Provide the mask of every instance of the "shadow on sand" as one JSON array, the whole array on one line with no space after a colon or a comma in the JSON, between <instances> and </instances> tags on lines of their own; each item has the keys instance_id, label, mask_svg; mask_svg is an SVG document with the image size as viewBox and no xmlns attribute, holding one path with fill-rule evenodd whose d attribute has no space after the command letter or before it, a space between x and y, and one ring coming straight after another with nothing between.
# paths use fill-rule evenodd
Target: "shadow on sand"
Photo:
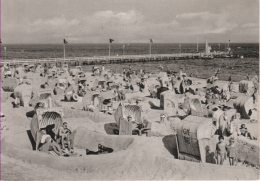
<instances>
[{"instance_id":1,"label":"shadow on sand","mask_svg":"<svg viewBox=\"0 0 260 181\"><path fill-rule=\"evenodd\" d=\"M170 134L172 135L168 135L164 137L163 138L162 140L166 149L170 152L170 154L174 156L174 158L178 159L177 144L176 139L176 135Z\"/></svg>"},{"instance_id":2,"label":"shadow on sand","mask_svg":"<svg viewBox=\"0 0 260 181\"><path fill-rule=\"evenodd\" d=\"M36 150L36 143L32 135L31 130L27 130L27 134L29 139L31 143L31 145L33 150Z\"/></svg>"},{"instance_id":3,"label":"shadow on sand","mask_svg":"<svg viewBox=\"0 0 260 181\"><path fill-rule=\"evenodd\" d=\"M114 134L118 135L119 133L119 129L116 123L108 123L104 125L104 128L107 134L112 135L116 135Z\"/></svg>"}]
</instances>

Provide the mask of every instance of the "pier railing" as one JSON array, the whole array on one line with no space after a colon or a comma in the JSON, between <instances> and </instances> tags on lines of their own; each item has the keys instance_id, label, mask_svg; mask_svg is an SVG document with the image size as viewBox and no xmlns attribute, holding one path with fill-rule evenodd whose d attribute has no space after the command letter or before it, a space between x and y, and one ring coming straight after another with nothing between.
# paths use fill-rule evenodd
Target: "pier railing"
<instances>
[{"instance_id":1,"label":"pier railing","mask_svg":"<svg viewBox=\"0 0 260 181\"><path fill-rule=\"evenodd\" d=\"M83 57L76 57L56 58L52 58L32 59L19 59L5 60L1 60L1 63L19 64L26 63L46 63L65 62L75 62L75 61L79 62L79 64L85 63L85 64L106 63L123 63L139 61L155 61L168 60L183 59L196 58L200 58L206 54L204 53L175 53L173 54L155 54L135 55L125 55L107 56L103 56ZM216 56L220 56L228 54L225 52L217 52L215 53L211 53L211 55Z\"/></svg>"}]
</instances>

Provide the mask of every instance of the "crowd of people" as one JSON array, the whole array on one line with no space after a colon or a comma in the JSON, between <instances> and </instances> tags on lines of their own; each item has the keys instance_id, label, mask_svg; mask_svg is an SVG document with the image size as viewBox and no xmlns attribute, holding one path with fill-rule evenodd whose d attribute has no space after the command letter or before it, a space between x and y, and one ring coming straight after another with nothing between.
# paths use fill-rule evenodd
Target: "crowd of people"
<instances>
[{"instance_id":1,"label":"crowd of people","mask_svg":"<svg viewBox=\"0 0 260 181\"><path fill-rule=\"evenodd\" d=\"M219 141L216 145L215 155L216 163L222 165L223 165L224 162L228 157L229 163L232 166L236 165L237 160L237 156L238 148L235 142L236 142L234 137L230 137L229 140L229 144L226 144L224 141L225 137L221 135L218 137ZM246 127L245 124L242 124L239 130L241 131L238 133L237 134L245 137L251 140L252 140L251 134L248 132Z\"/></svg>"}]
</instances>

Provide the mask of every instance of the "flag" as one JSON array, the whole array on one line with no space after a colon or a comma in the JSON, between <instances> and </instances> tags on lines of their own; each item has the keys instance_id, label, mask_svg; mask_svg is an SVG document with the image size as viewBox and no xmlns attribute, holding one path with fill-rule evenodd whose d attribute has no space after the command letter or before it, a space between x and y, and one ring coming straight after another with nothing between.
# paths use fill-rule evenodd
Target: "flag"
<instances>
[{"instance_id":1,"label":"flag","mask_svg":"<svg viewBox=\"0 0 260 181\"><path fill-rule=\"evenodd\" d=\"M68 43L64 38L64 44L68 44Z\"/></svg>"},{"instance_id":2,"label":"flag","mask_svg":"<svg viewBox=\"0 0 260 181\"><path fill-rule=\"evenodd\" d=\"M150 39L150 43L153 43L153 41L154 40Z\"/></svg>"},{"instance_id":3,"label":"flag","mask_svg":"<svg viewBox=\"0 0 260 181\"><path fill-rule=\"evenodd\" d=\"M109 41L111 44L114 40L113 39L109 39Z\"/></svg>"}]
</instances>

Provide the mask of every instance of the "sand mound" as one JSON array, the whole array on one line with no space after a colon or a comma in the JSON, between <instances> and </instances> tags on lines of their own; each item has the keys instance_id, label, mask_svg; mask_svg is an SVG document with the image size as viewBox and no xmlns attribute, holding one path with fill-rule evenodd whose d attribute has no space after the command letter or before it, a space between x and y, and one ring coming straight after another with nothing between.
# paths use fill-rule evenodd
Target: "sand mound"
<instances>
[{"instance_id":1,"label":"sand mound","mask_svg":"<svg viewBox=\"0 0 260 181\"><path fill-rule=\"evenodd\" d=\"M2 154L24 161L33 165L46 166L55 170L67 171L84 175L89 179L137 179L135 178L142 179L258 179L258 171L242 167L221 166L212 164L201 164L192 162L177 160L166 150L170 148L165 149L164 144L171 139L152 138L133 136L112 136L100 135L89 131L83 128L77 129L76 142L77 146L88 144L94 146L97 144L92 141L86 141L91 139L109 146L117 143L122 146L114 147L119 151L110 154L98 155L91 155L79 157L72 157L68 158L60 157L55 157L42 152L32 151L32 146L25 131L2 139ZM81 139L87 142L78 141L82 135L87 136ZM125 147L129 145L126 150L119 150Z\"/></svg>"},{"instance_id":2,"label":"sand mound","mask_svg":"<svg viewBox=\"0 0 260 181\"><path fill-rule=\"evenodd\" d=\"M33 145L29 139L30 131L24 132L4 137L1 142L2 148L2 153L8 156L21 160L25 162L43 165L59 170L69 170L73 171L82 170L87 170L88 172L94 169L103 170L106 165L111 164L115 164L115 162L119 162L123 161L124 153L117 154L113 153L105 155L100 155L100 160L92 156L73 157L69 158L61 157L55 157L46 153L37 151L33 151ZM75 131L75 147L83 148L87 148L94 151L97 149L97 145L101 144L105 146L113 148L115 152L125 149L132 143L134 139L130 137L120 137L105 135L100 134L89 131L84 128L80 128ZM118 160L113 157L119 158L118 156L122 158ZM112 157L109 155L113 154Z\"/></svg>"},{"instance_id":3,"label":"sand mound","mask_svg":"<svg viewBox=\"0 0 260 181\"><path fill-rule=\"evenodd\" d=\"M114 151L125 150L129 145L133 143L134 139L130 137L119 136L113 135L105 135L89 131L89 130L85 128L79 127L74 132L75 135L74 140L75 147L82 149L87 149L95 151L97 151L98 145L99 144L103 145L104 146L112 148Z\"/></svg>"}]
</instances>

